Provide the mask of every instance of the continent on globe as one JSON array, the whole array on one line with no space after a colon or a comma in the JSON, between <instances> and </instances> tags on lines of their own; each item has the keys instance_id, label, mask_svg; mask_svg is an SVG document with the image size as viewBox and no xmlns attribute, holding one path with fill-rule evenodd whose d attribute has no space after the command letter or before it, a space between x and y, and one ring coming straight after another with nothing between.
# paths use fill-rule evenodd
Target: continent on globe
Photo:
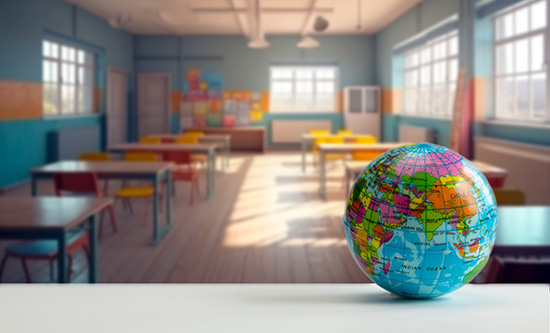
<instances>
[{"instance_id":1,"label":"continent on globe","mask_svg":"<svg viewBox=\"0 0 550 333\"><path fill-rule=\"evenodd\" d=\"M374 282L386 290L405 297L418 298L432 298L449 293L470 282L486 265L496 237L497 217L496 202L491 188L483 174L467 159L450 149L430 143L421 143L404 146L388 151L370 163L356 179L350 193L344 216L345 233L351 254L362 271Z\"/></svg>"}]
</instances>

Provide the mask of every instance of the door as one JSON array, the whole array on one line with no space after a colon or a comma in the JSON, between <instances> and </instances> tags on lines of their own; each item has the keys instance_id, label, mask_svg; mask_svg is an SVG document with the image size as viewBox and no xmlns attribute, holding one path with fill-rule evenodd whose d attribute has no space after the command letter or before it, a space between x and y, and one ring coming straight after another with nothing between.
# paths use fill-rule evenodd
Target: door
<instances>
[{"instance_id":1,"label":"door","mask_svg":"<svg viewBox=\"0 0 550 333\"><path fill-rule=\"evenodd\" d=\"M119 143L127 142L127 75L124 71L113 69L109 69L107 87L108 87L107 96L107 142L109 147Z\"/></svg>"},{"instance_id":2,"label":"door","mask_svg":"<svg viewBox=\"0 0 550 333\"><path fill-rule=\"evenodd\" d=\"M381 136L381 113L379 91L380 91L378 87L346 87L344 90L344 122L346 129L350 129L356 134L366 134L374 136L379 140Z\"/></svg>"},{"instance_id":3,"label":"door","mask_svg":"<svg viewBox=\"0 0 550 333\"><path fill-rule=\"evenodd\" d=\"M170 75L163 73L139 74L138 87L138 129L139 137L154 134L170 133Z\"/></svg>"}]
</instances>

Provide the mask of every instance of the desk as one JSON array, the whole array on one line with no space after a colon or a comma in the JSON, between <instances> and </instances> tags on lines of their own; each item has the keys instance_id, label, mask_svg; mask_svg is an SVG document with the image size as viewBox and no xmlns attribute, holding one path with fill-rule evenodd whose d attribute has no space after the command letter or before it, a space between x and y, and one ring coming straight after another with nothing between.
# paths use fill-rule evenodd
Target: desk
<instances>
[{"instance_id":1,"label":"desk","mask_svg":"<svg viewBox=\"0 0 550 333\"><path fill-rule=\"evenodd\" d=\"M550 206L505 206L498 209L498 219L497 236L492 254L497 255L550 255Z\"/></svg>"},{"instance_id":2,"label":"desk","mask_svg":"<svg viewBox=\"0 0 550 333\"><path fill-rule=\"evenodd\" d=\"M222 167L224 171L229 165L231 135L227 135L207 134L209 135L197 136L199 143L210 144L220 144L221 148L224 153L224 160L222 163ZM147 137L152 137L169 140L173 142L179 137L180 137L184 134L152 134Z\"/></svg>"},{"instance_id":3,"label":"desk","mask_svg":"<svg viewBox=\"0 0 550 333\"><path fill-rule=\"evenodd\" d=\"M409 144L410 143L378 143L374 144L319 144L320 158L320 173L319 182L320 180L319 192L322 198L326 200L326 160L325 158L326 154L346 154L351 153L355 151L367 151L384 153L386 151Z\"/></svg>"},{"instance_id":4,"label":"desk","mask_svg":"<svg viewBox=\"0 0 550 333\"><path fill-rule=\"evenodd\" d=\"M43 198L21 197L0 197L0 239L49 239L56 240L58 244L58 283L67 283L67 238L69 232L81 227L88 228L88 232L90 252L89 283L94 283L98 281L97 227L96 214L113 203L111 198L93 198L47 197Z\"/></svg>"},{"instance_id":5,"label":"desk","mask_svg":"<svg viewBox=\"0 0 550 333\"><path fill-rule=\"evenodd\" d=\"M171 211L171 195L172 177L171 175L172 163L164 162L145 162L133 163L121 161L89 162L81 161L61 161L44 166L31 170L31 189L33 197L37 195L37 183L38 179L46 179L51 178L53 173L88 172L93 172L97 174L99 178L112 179L139 179L152 181L154 186L155 194L153 202L153 245L158 244L163 237L168 233L172 226ZM159 194L160 184L165 179L167 185L165 190L166 206L166 226L161 230L159 230L158 212L159 210Z\"/></svg>"},{"instance_id":6,"label":"desk","mask_svg":"<svg viewBox=\"0 0 550 333\"><path fill-rule=\"evenodd\" d=\"M265 153L266 141L265 127L261 126L253 126L241 127L235 126L237 127L199 128L194 128L184 129L184 131L199 131L208 136L213 134L220 135L231 135L231 150L235 151L258 152Z\"/></svg>"},{"instance_id":7,"label":"desk","mask_svg":"<svg viewBox=\"0 0 550 333\"><path fill-rule=\"evenodd\" d=\"M115 332L228 332L256 333L307 332L323 333L348 332L443 332L447 333L512 332L549 333L549 309L548 285L467 285L451 294L431 300L411 300L392 295L373 284L168 284L164 285L98 285L94 286L76 285L69 288L54 288L42 285L24 286L13 285L0 287L0 311L3 315L2 328L5 332L69 331L79 324L79 331L90 332L110 331ZM63 314L63 322L54 319ZM31 315L33 320L20 320ZM45 307L44 300L49 300Z\"/></svg>"},{"instance_id":8,"label":"desk","mask_svg":"<svg viewBox=\"0 0 550 333\"><path fill-rule=\"evenodd\" d=\"M471 161L485 176L488 180L490 184L493 188L497 188L502 186L507 173L504 169L493 166L486 163L473 160L475 161ZM344 162L346 181L346 195L348 195L350 190L351 185L351 181L355 179L370 162L371 161L356 161L352 160L350 161L346 161ZM492 179L493 183L490 183Z\"/></svg>"},{"instance_id":9,"label":"desk","mask_svg":"<svg viewBox=\"0 0 550 333\"><path fill-rule=\"evenodd\" d=\"M332 134L326 135L322 135L302 134L301 140L302 168L302 172L306 172L306 157L308 145L310 145L314 142L316 138L343 138L344 142L349 142L347 143L353 142L356 138L369 136L368 134L358 135L336 135Z\"/></svg>"},{"instance_id":10,"label":"desk","mask_svg":"<svg viewBox=\"0 0 550 333\"><path fill-rule=\"evenodd\" d=\"M156 144L126 143L115 145L109 148L109 151L114 152L151 151L149 152L162 153L168 151L188 151L192 153L204 154L208 157L207 166L207 200L211 199L213 196L215 188L215 154L216 144L178 144L174 143Z\"/></svg>"}]
</instances>

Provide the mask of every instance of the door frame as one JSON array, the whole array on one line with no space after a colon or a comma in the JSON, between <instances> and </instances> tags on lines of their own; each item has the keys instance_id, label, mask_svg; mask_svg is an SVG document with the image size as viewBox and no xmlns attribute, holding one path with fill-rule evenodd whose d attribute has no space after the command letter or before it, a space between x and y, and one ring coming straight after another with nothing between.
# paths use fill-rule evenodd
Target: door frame
<instances>
[{"instance_id":1,"label":"door frame","mask_svg":"<svg viewBox=\"0 0 550 333\"><path fill-rule=\"evenodd\" d=\"M108 67L105 81L106 91L106 103L105 108L106 112L105 117L105 135L104 133L105 146L108 147L109 143L109 117L110 113L109 106L110 91L109 80L109 73L114 72L124 74L126 78L126 95L124 96L126 99L125 122L126 132L126 141L128 141L130 132L129 119L129 107L128 92L130 87L130 83L128 80L130 72L124 69L119 68L115 67Z\"/></svg>"},{"instance_id":2,"label":"door frame","mask_svg":"<svg viewBox=\"0 0 550 333\"><path fill-rule=\"evenodd\" d=\"M136 124L137 126L136 130L138 141L141 135L139 126L140 118L140 106L141 108L140 97L141 99L139 86L141 78L147 76L159 76L167 78L167 93L166 98L167 104L166 117L167 121L166 125L167 127L168 133L171 133L171 122L172 124L171 118L172 114L171 105L171 94L172 90L171 81L171 74L167 72L146 72L144 73L139 73L137 77L137 85L136 83L137 89L137 120Z\"/></svg>"}]
</instances>

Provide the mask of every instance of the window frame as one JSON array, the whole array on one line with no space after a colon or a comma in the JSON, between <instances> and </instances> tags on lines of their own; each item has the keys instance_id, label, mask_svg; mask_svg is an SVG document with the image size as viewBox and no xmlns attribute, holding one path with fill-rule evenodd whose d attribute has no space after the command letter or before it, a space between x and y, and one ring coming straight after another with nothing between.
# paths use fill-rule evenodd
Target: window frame
<instances>
[{"instance_id":1,"label":"window frame","mask_svg":"<svg viewBox=\"0 0 550 333\"><path fill-rule=\"evenodd\" d=\"M97 54L93 50L70 43L59 41L54 38L43 37L42 42L42 85L56 85L56 108L57 112L54 114L46 114L44 106L45 98L43 90L42 103L42 114L44 118L59 118L89 116L96 115L98 112L94 109L95 89L97 81ZM69 112L64 113L63 104L63 86L74 86L74 92L72 96L72 106ZM56 81L46 81L44 74L44 68L45 62L55 63L57 67L55 74L57 76ZM70 65L74 66L74 83L68 83L63 81L63 65ZM90 105L83 104L82 111L79 104L81 89L89 89L90 97ZM45 55L44 46L46 42L57 46L57 57ZM72 49L74 53L74 61L63 59L62 52L63 47ZM89 72L91 76L89 85L84 83L84 77L81 84L80 73L81 69ZM82 63L78 61L79 56L79 52L83 52L85 58L89 57L89 64L85 59Z\"/></svg>"},{"instance_id":2,"label":"window frame","mask_svg":"<svg viewBox=\"0 0 550 333\"><path fill-rule=\"evenodd\" d=\"M270 65L269 72L270 112L277 113L338 113L338 99L337 97L339 89L339 68L335 65L301 65ZM291 86L292 106L283 109L273 108L274 102L273 84L278 82L290 82ZM313 108L308 110L298 110L296 106L297 104L296 82L303 81L312 82L312 102ZM330 109L319 109L317 101L318 97L317 90L317 82L329 82L333 84L334 92L333 100L334 106ZM296 78L296 71L310 68L313 72L311 80L300 79ZM333 71L334 75L334 79L316 78L317 70L322 70L324 69L329 69ZM274 78L272 72L277 69L285 69L291 71L291 78Z\"/></svg>"},{"instance_id":3,"label":"window frame","mask_svg":"<svg viewBox=\"0 0 550 333\"><path fill-rule=\"evenodd\" d=\"M456 91L457 78L451 78L451 65L455 60L456 66L455 73L459 73L459 32L457 28L433 38L423 44L403 53L403 94L402 98L403 106L401 114L405 116L451 119L453 112L453 101ZM445 112L436 112L434 105L434 91L437 86L441 86L447 92L445 102L446 108ZM435 65L443 64L445 67L445 78L440 82L435 83ZM445 56L434 60L434 46L443 42L446 49ZM429 96L429 107L422 110L421 105L423 100L421 92L423 88L427 88ZM422 68L429 68L429 76L430 80L428 85L422 85ZM408 85L408 77L407 73L416 72L416 82L412 85ZM417 58L416 64L411 66L407 65L407 58L413 54L416 54ZM415 100L413 109L406 106L412 104L407 101L411 92L414 92ZM451 48L450 41L456 37L456 53L451 54ZM427 49L429 53L429 61L422 62L422 55Z\"/></svg>"},{"instance_id":4,"label":"window frame","mask_svg":"<svg viewBox=\"0 0 550 333\"><path fill-rule=\"evenodd\" d=\"M550 86L549 82L550 74L550 66L548 66L548 57L550 54L549 35L550 27L549 23L550 15L550 1L544 0L541 2L546 2L546 10L545 14L546 26L533 30L529 27L527 31L519 34L515 34L515 15L513 18L513 25L511 29L514 33L511 37L497 39L497 21L507 15L513 14L527 7L528 18L526 22L531 23L531 11L529 7L542 1L537 0L529 0L506 8L498 12L492 16L493 40L492 69L493 73L492 82L493 87L492 92L493 112L490 119L494 121L517 121L529 124L539 123L542 121L546 124L550 123ZM529 102L528 117L521 115L517 109L517 85L514 79L514 106L513 110L505 110L512 116L504 116L500 111L500 106L498 98L499 92L498 86L499 79L506 78L514 78L524 76L528 77L528 94ZM532 76L538 74L544 74L546 83L544 91L546 96L545 107L546 112L542 120L534 117L533 98ZM498 52L498 48L507 45L513 45L513 71L510 73L499 73ZM542 36L543 44L543 56L542 54L543 65L541 70L533 70L531 62L532 60L532 47L530 39L538 36ZM516 71L516 50L515 43L523 40L528 42L527 71L520 72Z\"/></svg>"}]
</instances>

